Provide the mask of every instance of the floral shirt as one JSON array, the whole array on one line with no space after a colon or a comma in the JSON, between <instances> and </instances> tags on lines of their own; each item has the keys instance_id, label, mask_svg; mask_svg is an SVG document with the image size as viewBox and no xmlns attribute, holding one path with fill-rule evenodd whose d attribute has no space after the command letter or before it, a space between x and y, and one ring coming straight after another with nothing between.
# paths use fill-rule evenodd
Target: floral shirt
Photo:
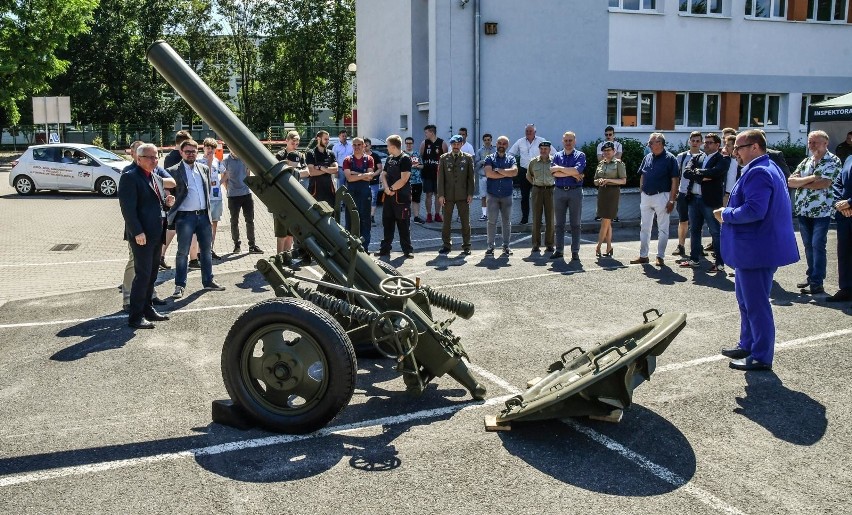
<instances>
[{"instance_id":1,"label":"floral shirt","mask_svg":"<svg viewBox=\"0 0 852 515\"><path fill-rule=\"evenodd\" d=\"M832 188L822 189L798 188L793 190L793 211L795 215L811 218L831 217L834 213ZM808 177L812 175L833 181L842 168L841 160L831 152L826 152L821 161L814 166L812 157L807 157L797 167L793 176Z\"/></svg>"}]
</instances>

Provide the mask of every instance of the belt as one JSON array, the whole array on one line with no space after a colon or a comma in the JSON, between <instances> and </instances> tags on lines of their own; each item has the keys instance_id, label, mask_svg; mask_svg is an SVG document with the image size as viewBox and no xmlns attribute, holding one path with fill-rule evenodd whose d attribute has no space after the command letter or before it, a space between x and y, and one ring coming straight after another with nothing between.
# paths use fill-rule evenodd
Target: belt
<instances>
[{"instance_id":1,"label":"belt","mask_svg":"<svg viewBox=\"0 0 852 515\"><path fill-rule=\"evenodd\" d=\"M202 215L207 213L207 209L203 209L201 210L190 211L182 210L178 213L187 214Z\"/></svg>"},{"instance_id":2,"label":"belt","mask_svg":"<svg viewBox=\"0 0 852 515\"><path fill-rule=\"evenodd\" d=\"M657 195L663 193L668 193L668 191L659 191L654 193L642 192L645 193L645 194L650 196Z\"/></svg>"},{"instance_id":3,"label":"belt","mask_svg":"<svg viewBox=\"0 0 852 515\"><path fill-rule=\"evenodd\" d=\"M581 188L581 186L556 186L557 189L568 191L576 189Z\"/></svg>"},{"instance_id":4,"label":"belt","mask_svg":"<svg viewBox=\"0 0 852 515\"><path fill-rule=\"evenodd\" d=\"M547 189L551 189L555 187L553 185L547 186L532 185L537 188Z\"/></svg>"}]
</instances>

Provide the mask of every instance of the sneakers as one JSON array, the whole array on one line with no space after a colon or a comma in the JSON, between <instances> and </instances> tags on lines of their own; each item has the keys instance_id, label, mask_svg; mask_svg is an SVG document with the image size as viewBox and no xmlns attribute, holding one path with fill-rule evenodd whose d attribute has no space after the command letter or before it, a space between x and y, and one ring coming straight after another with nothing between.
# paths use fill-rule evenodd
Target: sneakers
<instances>
[{"instance_id":1,"label":"sneakers","mask_svg":"<svg viewBox=\"0 0 852 515\"><path fill-rule=\"evenodd\" d=\"M488 220L487 215L483 214L478 220L482 222L484 222Z\"/></svg>"},{"instance_id":2,"label":"sneakers","mask_svg":"<svg viewBox=\"0 0 852 515\"><path fill-rule=\"evenodd\" d=\"M185 289L185 288L180 286L176 286L173 294L172 295L173 298L179 298L183 297Z\"/></svg>"},{"instance_id":3,"label":"sneakers","mask_svg":"<svg viewBox=\"0 0 852 515\"><path fill-rule=\"evenodd\" d=\"M513 251L507 246L504 246L503 249L502 253L503 255L508 256L513 255Z\"/></svg>"},{"instance_id":4,"label":"sneakers","mask_svg":"<svg viewBox=\"0 0 852 515\"><path fill-rule=\"evenodd\" d=\"M630 260L630 264L648 264L649 262L649 258L645 257L637 257L637 258Z\"/></svg>"},{"instance_id":5,"label":"sneakers","mask_svg":"<svg viewBox=\"0 0 852 515\"><path fill-rule=\"evenodd\" d=\"M719 265L713 264L708 270L708 272L713 273L725 273L725 269L724 265Z\"/></svg>"},{"instance_id":6,"label":"sneakers","mask_svg":"<svg viewBox=\"0 0 852 515\"><path fill-rule=\"evenodd\" d=\"M550 259L554 259L553 260L562 258L564 256L563 252L558 251L554 251L550 256Z\"/></svg>"},{"instance_id":7,"label":"sneakers","mask_svg":"<svg viewBox=\"0 0 852 515\"><path fill-rule=\"evenodd\" d=\"M485 253L486 256L493 256L495 252L495 247L493 246L489 246Z\"/></svg>"},{"instance_id":8,"label":"sneakers","mask_svg":"<svg viewBox=\"0 0 852 515\"><path fill-rule=\"evenodd\" d=\"M188 268L191 269L201 269L201 267L200 263L198 259L193 259L188 262Z\"/></svg>"},{"instance_id":9,"label":"sneakers","mask_svg":"<svg viewBox=\"0 0 852 515\"><path fill-rule=\"evenodd\" d=\"M413 218L413 222L419 224L424 224L424 220L419 217L420 216L416 216Z\"/></svg>"},{"instance_id":10,"label":"sneakers","mask_svg":"<svg viewBox=\"0 0 852 515\"><path fill-rule=\"evenodd\" d=\"M427 213L427 217L426 218L425 223L432 223L433 221L432 215L431 213Z\"/></svg>"},{"instance_id":11,"label":"sneakers","mask_svg":"<svg viewBox=\"0 0 852 515\"><path fill-rule=\"evenodd\" d=\"M238 242L237 245L236 243L232 252L233 254L237 254L241 253L241 246Z\"/></svg>"},{"instance_id":12,"label":"sneakers","mask_svg":"<svg viewBox=\"0 0 852 515\"><path fill-rule=\"evenodd\" d=\"M262 249L261 249L256 245L250 245L249 248L249 254L262 254L264 253Z\"/></svg>"},{"instance_id":13,"label":"sneakers","mask_svg":"<svg viewBox=\"0 0 852 515\"><path fill-rule=\"evenodd\" d=\"M438 253L441 254L447 254L452 250L448 247L443 246L439 249Z\"/></svg>"},{"instance_id":14,"label":"sneakers","mask_svg":"<svg viewBox=\"0 0 852 515\"><path fill-rule=\"evenodd\" d=\"M214 282L210 282L210 283L204 286L203 288L204 290L217 291L224 291L226 288Z\"/></svg>"},{"instance_id":15,"label":"sneakers","mask_svg":"<svg viewBox=\"0 0 852 515\"><path fill-rule=\"evenodd\" d=\"M685 256L685 247L682 245L677 245L676 250L671 254L674 256Z\"/></svg>"},{"instance_id":16,"label":"sneakers","mask_svg":"<svg viewBox=\"0 0 852 515\"><path fill-rule=\"evenodd\" d=\"M438 214L436 213L434 217L434 221L438 223L442 223L443 222L443 218Z\"/></svg>"},{"instance_id":17,"label":"sneakers","mask_svg":"<svg viewBox=\"0 0 852 515\"><path fill-rule=\"evenodd\" d=\"M166 264L164 256L161 256L159 267L160 269L167 270L172 268L170 265Z\"/></svg>"},{"instance_id":18,"label":"sneakers","mask_svg":"<svg viewBox=\"0 0 852 515\"><path fill-rule=\"evenodd\" d=\"M211 255L212 259L221 260L223 259L217 254L213 251L211 249Z\"/></svg>"},{"instance_id":19,"label":"sneakers","mask_svg":"<svg viewBox=\"0 0 852 515\"><path fill-rule=\"evenodd\" d=\"M685 260L683 261L679 264L680 268L695 268L699 267L699 263L690 259L691 260Z\"/></svg>"}]
</instances>

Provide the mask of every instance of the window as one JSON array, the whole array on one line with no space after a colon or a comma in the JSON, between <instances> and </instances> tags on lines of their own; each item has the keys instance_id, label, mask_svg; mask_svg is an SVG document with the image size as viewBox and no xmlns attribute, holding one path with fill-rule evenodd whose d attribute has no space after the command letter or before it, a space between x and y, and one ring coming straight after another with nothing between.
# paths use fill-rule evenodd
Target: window
<instances>
[{"instance_id":1,"label":"window","mask_svg":"<svg viewBox=\"0 0 852 515\"><path fill-rule=\"evenodd\" d=\"M803 95L802 100L800 114L800 125L807 125L808 105L813 104L837 97L839 95L833 94L811 94L807 95Z\"/></svg>"},{"instance_id":2,"label":"window","mask_svg":"<svg viewBox=\"0 0 852 515\"><path fill-rule=\"evenodd\" d=\"M609 8L637 11L656 11L656 0L609 0Z\"/></svg>"},{"instance_id":3,"label":"window","mask_svg":"<svg viewBox=\"0 0 852 515\"><path fill-rule=\"evenodd\" d=\"M741 94L740 99L740 114L739 127L779 127L780 95L760 94Z\"/></svg>"},{"instance_id":4,"label":"window","mask_svg":"<svg viewBox=\"0 0 852 515\"><path fill-rule=\"evenodd\" d=\"M787 12L787 0L746 0L745 9L745 15L758 18L786 18Z\"/></svg>"},{"instance_id":5,"label":"window","mask_svg":"<svg viewBox=\"0 0 852 515\"><path fill-rule=\"evenodd\" d=\"M720 95L716 93L682 92L676 94L675 113L675 125L689 127L719 127L719 111Z\"/></svg>"},{"instance_id":6,"label":"window","mask_svg":"<svg viewBox=\"0 0 852 515\"><path fill-rule=\"evenodd\" d=\"M33 156L34 160L41 161L56 161L56 152L55 147L49 147L45 148L33 148Z\"/></svg>"},{"instance_id":7,"label":"window","mask_svg":"<svg viewBox=\"0 0 852 515\"><path fill-rule=\"evenodd\" d=\"M655 96L654 92L620 91L609 91L607 98L607 124L622 127L653 127L655 122Z\"/></svg>"},{"instance_id":8,"label":"window","mask_svg":"<svg viewBox=\"0 0 852 515\"><path fill-rule=\"evenodd\" d=\"M831 22L829 21L845 22L846 18L848 0L808 0L808 10L807 19L810 20Z\"/></svg>"},{"instance_id":9,"label":"window","mask_svg":"<svg viewBox=\"0 0 852 515\"><path fill-rule=\"evenodd\" d=\"M723 15L723 0L680 0L679 7L679 12L697 15Z\"/></svg>"}]
</instances>

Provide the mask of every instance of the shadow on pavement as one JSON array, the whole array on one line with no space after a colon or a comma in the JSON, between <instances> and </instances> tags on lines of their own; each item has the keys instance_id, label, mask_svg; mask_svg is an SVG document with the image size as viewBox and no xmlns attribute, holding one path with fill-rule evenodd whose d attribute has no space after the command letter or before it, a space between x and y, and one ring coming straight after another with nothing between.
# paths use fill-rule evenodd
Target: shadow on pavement
<instances>
[{"instance_id":1,"label":"shadow on pavement","mask_svg":"<svg viewBox=\"0 0 852 515\"><path fill-rule=\"evenodd\" d=\"M249 290L253 293L269 292L271 289L262 274L256 271L252 271L243 275L243 280L235 284L236 287L245 290Z\"/></svg>"},{"instance_id":2,"label":"shadow on pavement","mask_svg":"<svg viewBox=\"0 0 852 515\"><path fill-rule=\"evenodd\" d=\"M808 446L813 445L820 441L826 432L828 423L825 406L804 393L788 389L774 372L746 372L745 376L747 384L745 388L746 396L735 398L739 406L733 412L745 417L763 427L778 439L797 445Z\"/></svg>"},{"instance_id":3,"label":"shadow on pavement","mask_svg":"<svg viewBox=\"0 0 852 515\"><path fill-rule=\"evenodd\" d=\"M673 484L657 477L617 452L610 451L559 421L513 423L511 431L498 433L508 451L542 472L562 482L591 491L611 495L640 497L666 494L679 488L682 484ZM670 471L676 476L674 483L686 484L694 476L696 469L696 456L687 438L670 422L644 407L634 404L624 412L624 420L618 425L581 418L575 419L577 423L616 441L625 448Z\"/></svg>"},{"instance_id":4,"label":"shadow on pavement","mask_svg":"<svg viewBox=\"0 0 852 515\"><path fill-rule=\"evenodd\" d=\"M127 325L127 317L114 314L107 317L86 321L59 331L56 336L63 338L70 337L85 337L85 340L59 351L49 358L54 361L73 361L81 359L93 353L121 348L134 337L135 331Z\"/></svg>"}]
</instances>

